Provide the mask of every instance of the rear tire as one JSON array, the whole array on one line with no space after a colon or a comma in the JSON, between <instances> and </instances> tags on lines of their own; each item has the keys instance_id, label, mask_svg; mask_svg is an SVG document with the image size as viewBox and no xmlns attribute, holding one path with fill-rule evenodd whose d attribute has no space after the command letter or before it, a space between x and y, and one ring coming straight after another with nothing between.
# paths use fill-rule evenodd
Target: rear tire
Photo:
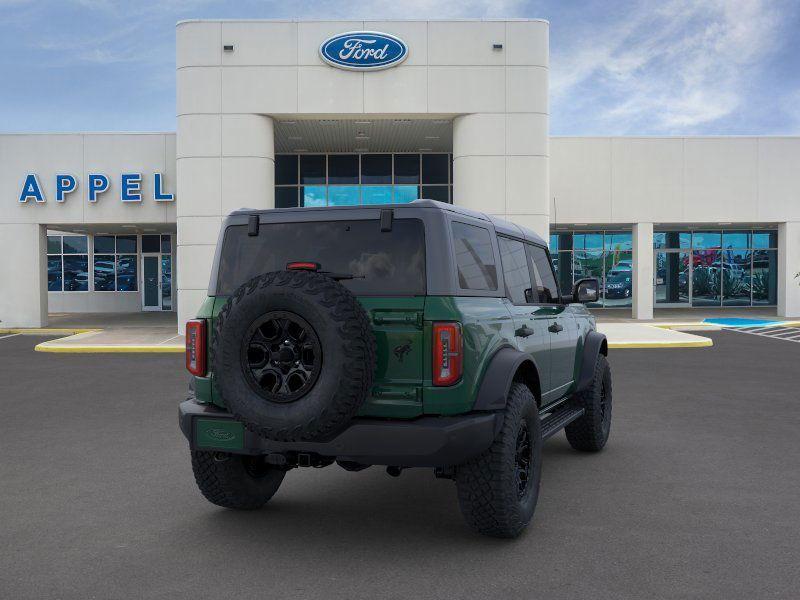
<instances>
[{"instance_id":1,"label":"rear tire","mask_svg":"<svg viewBox=\"0 0 800 600\"><path fill-rule=\"evenodd\" d=\"M586 452L598 452L605 446L610 434L612 403L612 384L610 367L606 357L600 354L597 359L591 384L589 388L575 396L576 405L584 408L585 414L565 427L566 438L574 449Z\"/></svg>"},{"instance_id":2,"label":"rear tire","mask_svg":"<svg viewBox=\"0 0 800 600\"><path fill-rule=\"evenodd\" d=\"M503 538L516 538L525 528L533 516L538 498L541 474L541 456L542 438L537 404L529 388L522 383L513 383L509 393L502 428L490 448L480 455L457 468L455 476L460 507L463 515L470 527L484 535Z\"/></svg>"},{"instance_id":3,"label":"rear tire","mask_svg":"<svg viewBox=\"0 0 800 600\"><path fill-rule=\"evenodd\" d=\"M204 497L212 503L225 508L244 510L252 510L261 508L268 502L278 489L286 472L264 463L263 457L244 456L219 452L192 451L192 467L197 485Z\"/></svg>"}]
</instances>

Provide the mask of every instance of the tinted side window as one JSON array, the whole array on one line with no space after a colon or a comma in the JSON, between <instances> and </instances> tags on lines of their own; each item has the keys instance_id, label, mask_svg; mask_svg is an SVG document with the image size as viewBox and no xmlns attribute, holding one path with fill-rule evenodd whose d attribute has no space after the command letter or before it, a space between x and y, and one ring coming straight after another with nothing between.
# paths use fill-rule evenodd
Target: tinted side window
<instances>
[{"instance_id":1,"label":"tinted side window","mask_svg":"<svg viewBox=\"0 0 800 600\"><path fill-rule=\"evenodd\" d=\"M494 255L489 231L481 227L453 222L452 229L458 273L459 285L462 289L475 290L497 290L497 275Z\"/></svg>"},{"instance_id":2,"label":"tinted side window","mask_svg":"<svg viewBox=\"0 0 800 600\"><path fill-rule=\"evenodd\" d=\"M502 237L498 238L507 296L514 304L526 304L532 302L531 280L525 248L522 242Z\"/></svg>"},{"instance_id":3,"label":"tinted side window","mask_svg":"<svg viewBox=\"0 0 800 600\"><path fill-rule=\"evenodd\" d=\"M543 248L529 244L525 244L532 264L538 296L538 302L550 304L555 303L559 303L560 299L553 272L547 253Z\"/></svg>"}]
</instances>

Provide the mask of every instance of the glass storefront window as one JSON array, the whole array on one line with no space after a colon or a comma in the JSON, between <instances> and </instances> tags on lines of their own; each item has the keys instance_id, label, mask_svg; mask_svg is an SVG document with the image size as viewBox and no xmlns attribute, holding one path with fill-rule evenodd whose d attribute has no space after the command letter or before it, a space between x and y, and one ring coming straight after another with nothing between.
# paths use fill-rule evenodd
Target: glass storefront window
<instances>
[{"instance_id":1,"label":"glass storefront window","mask_svg":"<svg viewBox=\"0 0 800 600\"><path fill-rule=\"evenodd\" d=\"M763 262L759 258L760 248L777 245L777 232L773 230L710 230L691 232L657 232L654 237L654 247L672 247L688 248L687 240L690 235L692 242L691 250L681 253L680 263L686 263L686 267L682 267L679 276L679 292L675 292L674 278L675 264L665 271L661 267L672 258L656 253L656 303L679 304L690 304L694 306L746 306L776 303L776 264L765 254Z\"/></svg>"},{"instance_id":2,"label":"glass storefront window","mask_svg":"<svg viewBox=\"0 0 800 600\"><path fill-rule=\"evenodd\" d=\"M362 204L366 205L383 204L392 204L392 186L378 186L366 185L361 187L361 192Z\"/></svg>"},{"instance_id":3,"label":"glass storefront window","mask_svg":"<svg viewBox=\"0 0 800 600\"><path fill-rule=\"evenodd\" d=\"M744 249L751 247L750 231L725 231L722 235L722 247L728 249Z\"/></svg>"},{"instance_id":4,"label":"glass storefront window","mask_svg":"<svg viewBox=\"0 0 800 600\"><path fill-rule=\"evenodd\" d=\"M633 259L632 252L628 250L606 251L604 259L605 271L603 282L603 290L604 306L611 307L629 306L632 302L632 271Z\"/></svg>"},{"instance_id":5,"label":"glass storefront window","mask_svg":"<svg viewBox=\"0 0 800 600\"><path fill-rule=\"evenodd\" d=\"M137 255L122 255L117 257L116 265L117 273L117 291L137 291L138 287L137 280Z\"/></svg>"},{"instance_id":6,"label":"glass storefront window","mask_svg":"<svg viewBox=\"0 0 800 600\"><path fill-rule=\"evenodd\" d=\"M692 233L692 247L696 249L717 249L721 248L721 231L712 232L714 231L696 231Z\"/></svg>"},{"instance_id":7,"label":"glass storefront window","mask_svg":"<svg viewBox=\"0 0 800 600\"><path fill-rule=\"evenodd\" d=\"M718 250L695 250L692 254L692 306L719 306L721 297L721 271L720 266L722 253Z\"/></svg>"},{"instance_id":8,"label":"glass storefront window","mask_svg":"<svg viewBox=\"0 0 800 600\"><path fill-rule=\"evenodd\" d=\"M322 184L326 183L326 155L300 155L300 184L306 185L309 184Z\"/></svg>"},{"instance_id":9,"label":"glass storefront window","mask_svg":"<svg viewBox=\"0 0 800 600\"><path fill-rule=\"evenodd\" d=\"M720 230L697 231L662 231L654 233L654 287L655 303L660 306L731 306L776 305L777 294L777 232L773 230ZM564 295L569 294L575 281L585 277L599 277L602 288L602 307L631 306L632 289L628 290L632 279L633 259L631 235L626 232L573 231L569 232L553 232L549 239L559 285Z\"/></svg>"},{"instance_id":10,"label":"glass storefront window","mask_svg":"<svg viewBox=\"0 0 800 600\"><path fill-rule=\"evenodd\" d=\"M359 159L358 155L330 155L328 158L328 184L359 184Z\"/></svg>"},{"instance_id":11,"label":"glass storefront window","mask_svg":"<svg viewBox=\"0 0 800 600\"><path fill-rule=\"evenodd\" d=\"M94 253L108 253L113 254L115 251L115 238L112 234L112 236L94 236Z\"/></svg>"},{"instance_id":12,"label":"glass storefront window","mask_svg":"<svg viewBox=\"0 0 800 600\"><path fill-rule=\"evenodd\" d=\"M584 250L603 249L603 233L579 233L575 232L573 240L573 246L575 250Z\"/></svg>"},{"instance_id":13,"label":"glass storefront window","mask_svg":"<svg viewBox=\"0 0 800 600\"><path fill-rule=\"evenodd\" d=\"M63 254L86 254L88 251L88 240L87 236L78 236L67 235L62 236L63 244Z\"/></svg>"},{"instance_id":14,"label":"glass storefront window","mask_svg":"<svg viewBox=\"0 0 800 600\"><path fill-rule=\"evenodd\" d=\"M65 291L70 292L74 291L81 292L89 290L88 246L88 235L47 235L47 241L48 291L58 292Z\"/></svg>"},{"instance_id":15,"label":"glass storefront window","mask_svg":"<svg viewBox=\"0 0 800 600\"><path fill-rule=\"evenodd\" d=\"M137 253L137 237L134 235L122 235L120 236L116 236L116 254L129 253Z\"/></svg>"},{"instance_id":16,"label":"glass storefront window","mask_svg":"<svg viewBox=\"0 0 800 600\"><path fill-rule=\"evenodd\" d=\"M94 254L94 291L115 291L115 259L114 255L106 255Z\"/></svg>"},{"instance_id":17,"label":"glass storefront window","mask_svg":"<svg viewBox=\"0 0 800 600\"><path fill-rule=\"evenodd\" d=\"M55 235L47 235L47 254L62 254L62 249L61 236Z\"/></svg>"},{"instance_id":18,"label":"glass storefront window","mask_svg":"<svg viewBox=\"0 0 800 600\"><path fill-rule=\"evenodd\" d=\"M753 231L753 248L762 249L768 249L777 248L777 231Z\"/></svg>"},{"instance_id":19,"label":"glass storefront window","mask_svg":"<svg viewBox=\"0 0 800 600\"><path fill-rule=\"evenodd\" d=\"M301 187L302 206L313 207L325 207L327 202L326 190L326 186L322 185L316 185L314 186L307 186Z\"/></svg>"},{"instance_id":20,"label":"glass storefront window","mask_svg":"<svg viewBox=\"0 0 800 600\"><path fill-rule=\"evenodd\" d=\"M361 184L388 184L392 183L392 154L364 154L361 158Z\"/></svg>"},{"instance_id":21,"label":"glass storefront window","mask_svg":"<svg viewBox=\"0 0 800 600\"><path fill-rule=\"evenodd\" d=\"M753 251L752 282L753 294L752 292L753 305L773 305L777 303L777 277L778 273L777 256L777 250L766 250L758 249Z\"/></svg>"},{"instance_id":22,"label":"glass storefront window","mask_svg":"<svg viewBox=\"0 0 800 600\"><path fill-rule=\"evenodd\" d=\"M142 253L156 253L160 252L160 235L142 235L141 244L142 242Z\"/></svg>"},{"instance_id":23,"label":"glass storefront window","mask_svg":"<svg viewBox=\"0 0 800 600\"><path fill-rule=\"evenodd\" d=\"M449 190L448 186L438 185L434 185L422 186L422 198L448 203L449 199L448 194Z\"/></svg>"},{"instance_id":24,"label":"glass storefront window","mask_svg":"<svg viewBox=\"0 0 800 600\"><path fill-rule=\"evenodd\" d=\"M162 310L172 310L172 275L171 271L172 263L172 256L166 254L162 256Z\"/></svg>"},{"instance_id":25,"label":"glass storefront window","mask_svg":"<svg viewBox=\"0 0 800 600\"><path fill-rule=\"evenodd\" d=\"M356 185L352 185L348 186L328 186L328 206L339 206L358 205L360 196L360 187Z\"/></svg>"},{"instance_id":26,"label":"glass storefront window","mask_svg":"<svg viewBox=\"0 0 800 600\"><path fill-rule=\"evenodd\" d=\"M275 204L276 208L289 208L298 206L298 187L275 187Z\"/></svg>"},{"instance_id":27,"label":"glass storefront window","mask_svg":"<svg viewBox=\"0 0 800 600\"><path fill-rule=\"evenodd\" d=\"M169 254L172 250L171 237L169 234L162 234L161 237L161 252Z\"/></svg>"},{"instance_id":28,"label":"glass storefront window","mask_svg":"<svg viewBox=\"0 0 800 600\"><path fill-rule=\"evenodd\" d=\"M448 184L448 168L449 156L445 154L422 154L422 184Z\"/></svg>"},{"instance_id":29,"label":"glass storefront window","mask_svg":"<svg viewBox=\"0 0 800 600\"><path fill-rule=\"evenodd\" d=\"M406 203L418 199L419 195L417 186L413 185L396 185L394 188L394 203Z\"/></svg>"},{"instance_id":30,"label":"glass storefront window","mask_svg":"<svg viewBox=\"0 0 800 600\"><path fill-rule=\"evenodd\" d=\"M691 232L680 232L674 231L672 232L654 232L654 248L659 249L674 249L691 248Z\"/></svg>"},{"instance_id":31,"label":"glass storefront window","mask_svg":"<svg viewBox=\"0 0 800 600\"><path fill-rule=\"evenodd\" d=\"M688 306L690 300L689 291L689 260L690 253L686 251L679 252L655 252L655 298L656 304L682 305Z\"/></svg>"},{"instance_id":32,"label":"glass storefront window","mask_svg":"<svg viewBox=\"0 0 800 600\"><path fill-rule=\"evenodd\" d=\"M604 246L606 250L632 250L632 235L630 232L626 233L625 232L619 233L610 233L606 232L604 239Z\"/></svg>"},{"instance_id":33,"label":"glass storefront window","mask_svg":"<svg viewBox=\"0 0 800 600\"><path fill-rule=\"evenodd\" d=\"M48 291L62 291L63 282L62 269L62 258L59 254L58 256L48 256Z\"/></svg>"},{"instance_id":34,"label":"glass storefront window","mask_svg":"<svg viewBox=\"0 0 800 600\"><path fill-rule=\"evenodd\" d=\"M314 155L282 154L276 155L275 208L288 208L300 206L332 206L406 203L421 198L425 198L448 203L452 202L452 184L451 155L443 153L422 154L418 153L342 154ZM383 186L390 186L391 201L387 199L387 193ZM373 187L366 190L361 187Z\"/></svg>"},{"instance_id":35,"label":"glass storefront window","mask_svg":"<svg viewBox=\"0 0 800 600\"><path fill-rule=\"evenodd\" d=\"M721 265L722 301L723 306L749 306L751 302L751 251L746 249L723 250L723 261Z\"/></svg>"},{"instance_id":36,"label":"glass storefront window","mask_svg":"<svg viewBox=\"0 0 800 600\"><path fill-rule=\"evenodd\" d=\"M275 181L276 185L298 185L298 155L275 155Z\"/></svg>"},{"instance_id":37,"label":"glass storefront window","mask_svg":"<svg viewBox=\"0 0 800 600\"><path fill-rule=\"evenodd\" d=\"M69 255L65 254L63 257L63 275L64 291L88 291L89 287L88 256L84 255Z\"/></svg>"},{"instance_id":38,"label":"glass storefront window","mask_svg":"<svg viewBox=\"0 0 800 600\"><path fill-rule=\"evenodd\" d=\"M420 183L420 155L416 154L398 154L394 156L394 182L397 184L416 184Z\"/></svg>"}]
</instances>

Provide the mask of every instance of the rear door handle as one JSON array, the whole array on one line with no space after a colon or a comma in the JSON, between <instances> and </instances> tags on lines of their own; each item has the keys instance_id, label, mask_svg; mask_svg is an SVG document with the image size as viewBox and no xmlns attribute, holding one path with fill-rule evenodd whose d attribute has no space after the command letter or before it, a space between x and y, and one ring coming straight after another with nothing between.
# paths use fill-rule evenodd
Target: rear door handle
<instances>
[{"instance_id":1,"label":"rear door handle","mask_svg":"<svg viewBox=\"0 0 800 600\"><path fill-rule=\"evenodd\" d=\"M524 338L532 335L536 332L527 326L528 325L523 325L515 331L515 336Z\"/></svg>"},{"instance_id":2,"label":"rear door handle","mask_svg":"<svg viewBox=\"0 0 800 600\"><path fill-rule=\"evenodd\" d=\"M548 331L552 333L557 333L563 330L563 326L556 322L555 322L548 327Z\"/></svg>"}]
</instances>

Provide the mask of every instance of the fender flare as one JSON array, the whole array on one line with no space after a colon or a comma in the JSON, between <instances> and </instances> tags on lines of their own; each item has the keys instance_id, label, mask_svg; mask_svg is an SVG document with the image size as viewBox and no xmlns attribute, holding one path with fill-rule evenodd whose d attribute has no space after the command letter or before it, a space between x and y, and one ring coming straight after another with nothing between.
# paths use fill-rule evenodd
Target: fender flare
<instances>
[{"instance_id":1,"label":"fender flare","mask_svg":"<svg viewBox=\"0 0 800 600\"><path fill-rule=\"evenodd\" d=\"M516 373L527 362L534 369L538 378L538 367L531 356L506 345L493 355L484 375L472 410L491 411L503 409L506 404L508 394Z\"/></svg>"},{"instance_id":2,"label":"fender flare","mask_svg":"<svg viewBox=\"0 0 800 600\"><path fill-rule=\"evenodd\" d=\"M584 342L580 373L576 392L581 392L589 387L594 376L594 371L597 358L600 354L608 356L608 348L606 336L596 331L590 331L587 336Z\"/></svg>"}]
</instances>

